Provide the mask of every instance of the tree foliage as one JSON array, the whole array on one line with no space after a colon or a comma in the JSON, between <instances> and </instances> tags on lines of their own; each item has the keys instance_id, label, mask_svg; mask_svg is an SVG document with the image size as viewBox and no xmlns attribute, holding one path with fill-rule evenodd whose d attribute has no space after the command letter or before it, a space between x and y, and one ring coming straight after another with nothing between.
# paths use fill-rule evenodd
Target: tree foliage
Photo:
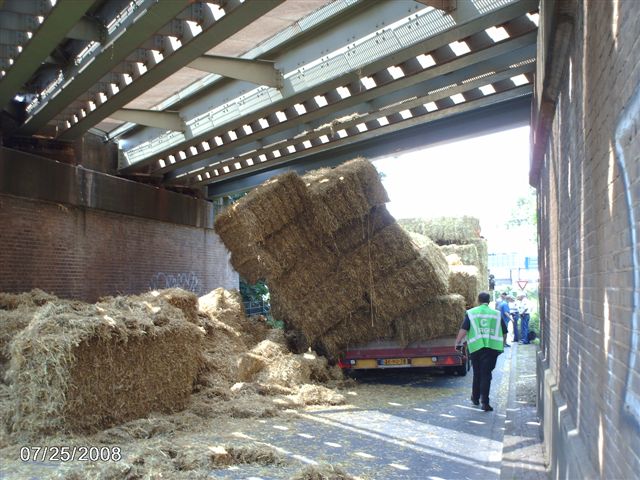
<instances>
[{"instance_id":1,"label":"tree foliage","mask_svg":"<svg viewBox=\"0 0 640 480\"><path fill-rule=\"evenodd\" d=\"M535 189L530 189L527 195L519 197L514 208L512 208L510 215L506 222L507 229L511 229L524 226L531 226L535 227L537 224L537 211Z\"/></svg>"},{"instance_id":2,"label":"tree foliage","mask_svg":"<svg viewBox=\"0 0 640 480\"><path fill-rule=\"evenodd\" d=\"M240 281L240 293L244 302L254 302L269 301L269 290L267 285L265 281L261 280L254 284L248 284L245 280L241 278Z\"/></svg>"}]
</instances>

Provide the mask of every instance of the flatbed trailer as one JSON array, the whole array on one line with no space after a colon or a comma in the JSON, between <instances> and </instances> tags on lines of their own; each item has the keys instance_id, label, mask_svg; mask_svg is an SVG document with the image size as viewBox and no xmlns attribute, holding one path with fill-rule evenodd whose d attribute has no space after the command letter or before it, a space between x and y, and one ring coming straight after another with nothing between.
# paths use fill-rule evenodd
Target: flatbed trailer
<instances>
[{"instance_id":1,"label":"flatbed trailer","mask_svg":"<svg viewBox=\"0 0 640 480\"><path fill-rule=\"evenodd\" d=\"M466 344L459 351L454 347L455 337L444 337L427 341L416 342L403 347L396 341L380 341L347 348L339 358L338 364L343 370L348 371L399 368L423 368L444 369L447 373L465 376L470 368L470 361Z\"/></svg>"}]
</instances>

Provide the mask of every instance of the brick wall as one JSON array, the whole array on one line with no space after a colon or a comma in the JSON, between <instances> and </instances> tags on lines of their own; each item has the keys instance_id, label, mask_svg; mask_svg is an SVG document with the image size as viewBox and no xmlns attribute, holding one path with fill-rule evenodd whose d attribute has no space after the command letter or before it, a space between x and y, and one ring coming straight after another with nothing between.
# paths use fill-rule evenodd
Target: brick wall
<instances>
[{"instance_id":1,"label":"brick wall","mask_svg":"<svg viewBox=\"0 0 640 480\"><path fill-rule=\"evenodd\" d=\"M212 229L192 227L93 209L4 195L0 195L0 286L0 291L17 292L29 290L37 287L62 297L94 301L101 295L129 294L169 286L179 286L203 294L217 287L238 288L238 274L230 267L226 249Z\"/></svg>"},{"instance_id":2,"label":"brick wall","mask_svg":"<svg viewBox=\"0 0 640 480\"><path fill-rule=\"evenodd\" d=\"M609 0L604 1L578 1L569 55L538 186L540 248L542 339L538 370L542 377L540 396L546 446L551 460L555 478L636 478L640 469L640 406L636 403L640 396L640 366L635 357L638 353L638 306L633 302L640 286L633 279L639 277L637 236L634 245L632 238L640 224L640 21L636 0ZM616 134L622 146L616 150Z\"/></svg>"}]
</instances>

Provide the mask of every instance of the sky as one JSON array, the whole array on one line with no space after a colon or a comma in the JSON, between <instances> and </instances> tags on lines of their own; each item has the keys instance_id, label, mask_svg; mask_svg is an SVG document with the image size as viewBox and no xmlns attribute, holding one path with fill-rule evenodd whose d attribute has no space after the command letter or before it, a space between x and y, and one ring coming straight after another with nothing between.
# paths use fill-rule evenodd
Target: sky
<instances>
[{"instance_id":1,"label":"sky","mask_svg":"<svg viewBox=\"0 0 640 480\"><path fill-rule=\"evenodd\" d=\"M453 216L469 215L479 218L483 235L488 241L490 252L501 253L535 250L535 245L523 238L523 232L506 231L504 224L510 217L519 197L526 196L533 190L529 185L529 127L527 126L434 146L421 150L405 152L393 156L372 160L378 171L385 173L382 180L391 200L387 206L394 218Z\"/></svg>"}]
</instances>

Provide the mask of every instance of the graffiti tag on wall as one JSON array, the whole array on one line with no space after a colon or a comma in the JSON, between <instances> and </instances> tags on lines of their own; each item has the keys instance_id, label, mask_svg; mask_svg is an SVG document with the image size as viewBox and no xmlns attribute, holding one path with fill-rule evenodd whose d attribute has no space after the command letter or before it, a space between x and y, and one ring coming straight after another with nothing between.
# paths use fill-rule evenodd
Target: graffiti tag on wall
<instances>
[{"instance_id":1,"label":"graffiti tag on wall","mask_svg":"<svg viewBox=\"0 0 640 480\"><path fill-rule=\"evenodd\" d=\"M157 272L152 278L149 287L152 290L158 290L170 288L179 288L190 291L199 295L201 294L202 287L199 282L197 275L193 272L173 274L167 274L163 272Z\"/></svg>"}]
</instances>

